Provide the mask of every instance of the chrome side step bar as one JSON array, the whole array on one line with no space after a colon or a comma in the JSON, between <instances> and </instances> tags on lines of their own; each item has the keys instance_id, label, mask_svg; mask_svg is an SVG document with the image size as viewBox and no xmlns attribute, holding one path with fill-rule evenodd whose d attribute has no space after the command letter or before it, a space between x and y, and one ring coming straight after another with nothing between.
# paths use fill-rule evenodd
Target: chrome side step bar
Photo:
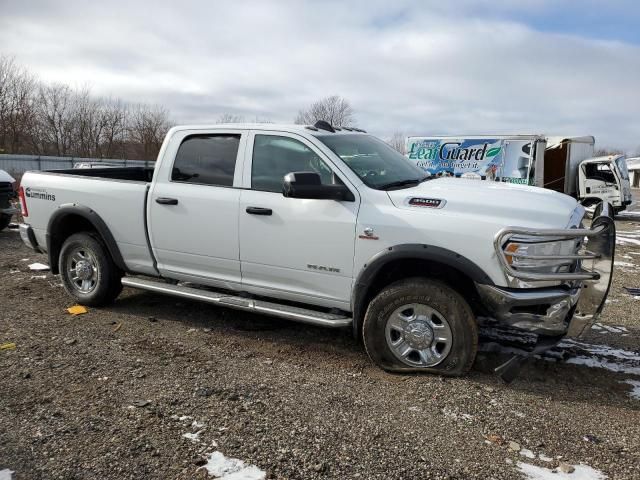
<instances>
[{"instance_id":1,"label":"chrome side step bar","mask_svg":"<svg viewBox=\"0 0 640 480\"><path fill-rule=\"evenodd\" d=\"M174 285L151 280L129 277L122 277L122 285L130 287L183 298L201 301L235 309L279 317L285 319L318 326L335 328L342 327L352 326L352 318L343 315L328 313L261 300L257 300L178 285Z\"/></svg>"}]
</instances>

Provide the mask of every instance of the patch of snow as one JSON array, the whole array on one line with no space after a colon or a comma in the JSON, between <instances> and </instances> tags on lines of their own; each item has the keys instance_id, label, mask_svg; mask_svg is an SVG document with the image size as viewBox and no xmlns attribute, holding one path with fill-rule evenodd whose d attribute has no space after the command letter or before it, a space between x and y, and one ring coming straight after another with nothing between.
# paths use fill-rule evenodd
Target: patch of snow
<instances>
[{"instance_id":1,"label":"patch of snow","mask_svg":"<svg viewBox=\"0 0 640 480\"><path fill-rule=\"evenodd\" d=\"M194 417L184 415L179 417L178 418L179 421L191 420Z\"/></svg>"},{"instance_id":2,"label":"patch of snow","mask_svg":"<svg viewBox=\"0 0 640 480\"><path fill-rule=\"evenodd\" d=\"M442 413L446 416L452 418L456 420L460 420L460 419L469 421L473 419L472 415L466 413L462 413L462 414L454 412L449 409L445 407L445 408L442 409Z\"/></svg>"},{"instance_id":3,"label":"patch of snow","mask_svg":"<svg viewBox=\"0 0 640 480\"><path fill-rule=\"evenodd\" d=\"M47 265L37 262L33 263L28 265L28 266L30 270L35 271L45 271L50 269L51 268Z\"/></svg>"},{"instance_id":4,"label":"patch of snow","mask_svg":"<svg viewBox=\"0 0 640 480\"><path fill-rule=\"evenodd\" d=\"M632 392L629 392L630 397L634 399L640 400L640 381L628 379L621 383L626 383L632 386L633 387L631 391Z\"/></svg>"},{"instance_id":5,"label":"patch of snow","mask_svg":"<svg viewBox=\"0 0 640 480\"><path fill-rule=\"evenodd\" d=\"M9 273L12 274L20 273L20 270L18 269L10 269Z\"/></svg>"},{"instance_id":6,"label":"patch of snow","mask_svg":"<svg viewBox=\"0 0 640 480\"><path fill-rule=\"evenodd\" d=\"M607 475L587 465L582 464L574 465L575 471L570 474L520 462L517 465L521 473L524 473L526 480L605 480Z\"/></svg>"},{"instance_id":7,"label":"patch of snow","mask_svg":"<svg viewBox=\"0 0 640 480\"><path fill-rule=\"evenodd\" d=\"M592 368L602 368L613 372L639 374L640 376L640 367L630 367L598 358L582 356L577 356L566 360L565 363L569 364L582 365Z\"/></svg>"},{"instance_id":8,"label":"patch of snow","mask_svg":"<svg viewBox=\"0 0 640 480\"><path fill-rule=\"evenodd\" d=\"M599 333L628 333L628 330L623 326L615 326L607 325L599 323L595 323L592 327L593 330L597 330L598 331L603 330L605 331Z\"/></svg>"},{"instance_id":9,"label":"patch of snow","mask_svg":"<svg viewBox=\"0 0 640 480\"><path fill-rule=\"evenodd\" d=\"M549 457L541 453L538 456L539 460L546 462L550 462L554 460L553 459L552 457Z\"/></svg>"},{"instance_id":10,"label":"patch of snow","mask_svg":"<svg viewBox=\"0 0 640 480\"><path fill-rule=\"evenodd\" d=\"M186 433L181 436L189 440L194 443L196 443L200 442L200 441L199 437L203 430L198 430L197 432L193 433Z\"/></svg>"},{"instance_id":11,"label":"patch of snow","mask_svg":"<svg viewBox=\"0 0 640 480\"><path fill-rule=\"evenodd\" d=\"M0 471L0 480L12 480L14 471L12 471L8 469L3 469L1 470Z\"/></svg>"},{"instance_id":12,"label":"patch of snow","mask_svg":"<svg viewBox=\"0 0 640 480\"><path fill-rule=\"evenodd\" d=\"M30 278L31 280L38 279L46 279L46 275L32 275Z\"/></svg>"},{"instance_id":13,"label":"patch of snow","mask_svg":"<svg viewBox=\"0 0 640 480\"><path fill-rule=\"evenodd\" d=\"M200 468L205 468L209 475L225 480L264 480L266 477L266 473L255 466L247 464L241 460L232 458L225 457L221 451L216 451L208 455L207 463Z\"/></svg>"},{"instance_id":14,"label":"patch of snow","mask_svg":"<svg viewBox=\"0 0 640 480\"><path fill-rule=\"evenodd\" d=\"M630 262L620 261L614 261L614 266L623 267L636 267L636 265Z\"/></svg>"},{"instance_id":15,"label":"patch of snow","mask_svg":"<svg viewBox=\"0 0 640 480\"><path fill-rule=\"evenodd\" d=\"M632 238L619 235L616 238L616 244L623 245L627 244L631 244L640 246L640 240L633 238Z\"/></svg>"},{"instance_id":16,"label":"patch of snow","mask_svg":"<svg viewBox=\"0 0 640 480\"><path fill-rule=\"evenodd\" d=\"M196 421L198 420L194 420L191 425L193 428L197 429L201 429L206 426L204 425L206 424Z\"/></svg>"},{"instance_id":17,"label":"patch of snow","mask_svg":"<svg viewBox=\"0 0 640 480\"><path fill-rule=\"evenodd\" d=\"M602 368L611 371L640 375L640 353L638 352L613 348L607 345L598 345L585 343L570 339L565 339L559 343L556 348L565 349L578 349L578 354L565 360L565 363L583 365L594 368ZM584 353L580 352L581 349Z\"/></svg>"},{"instance_id":18,"label":"patch of snow","mask_svg":"<svg viewBox=\"0 0 640 480\"><path fill-rule=\"evenodd\" d=\"M570 364L583 365L594 368L601 368L614 372L640 375L640 352L614 348L606 345L584 343L579 341L567 338L554 347L539 355L535 355L534 358L552 362L562 362ZM478 349L485 352L493 352L512 353L521 355L527 353L521 348L503 345L493 342L482 342Z\"/></svg>"},{"instance_id":19,"label":"patch of snow","mask_svg":"<svg viewBox=\"0 0 640 480\"><path fill-rule=\"evenodd\" d=\"M636 218L640 217L640 211L624 211L619 213L615 216L619 217L623 217L621 218L628 217Z\"/></svg>"},{"instance_id":20,"label":"patch of snow","mask_svg":"<svg viewBox=\"0 0 640 480\"><path fill-rule=\"evenodd\" d=\"M524 448L522 448L519 453L521 455L531 459L535 459L536 457L536 456L531 450Z\"/></svg>"}]
</instances>

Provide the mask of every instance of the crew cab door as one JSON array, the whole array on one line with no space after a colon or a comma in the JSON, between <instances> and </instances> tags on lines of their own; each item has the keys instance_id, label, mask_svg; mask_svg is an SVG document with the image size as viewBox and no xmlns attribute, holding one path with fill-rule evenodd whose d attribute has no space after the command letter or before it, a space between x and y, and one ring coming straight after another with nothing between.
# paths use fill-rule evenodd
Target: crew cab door
<instances>
[{"instance_id":1,"label":"crew cab door","mask_svg":"<svg viewBox=\"0 0 640 480\"><path fill-rule=\"evenodd\" d=\"M243 288L253 293L343 309L349 308L353 271L356 223L359 201L357 190L342 177L329 159L303 136L279 132L255 131L249 138L244 171L244 186L240 200L240 253ZM344 183L354 193L355 201L285 198L282 193L283 177L293 171L314 171L320 173L323 183Z\"/></svg>"},{"instance_id":2,"label":"crew cab door","mask_svg":"<svg viewBox=\"0 0 640 480\"><path fill-rule=\"evenodd\" d=\"M238 215L242 161L247 133L240 130L216 130L207 131L197 130L179 131L171 138L148 197L148 227L150 240L160 273L170 278L186 280L222 287L240 288L240 271L238 229Z\"/></svg>"}]
</instances>

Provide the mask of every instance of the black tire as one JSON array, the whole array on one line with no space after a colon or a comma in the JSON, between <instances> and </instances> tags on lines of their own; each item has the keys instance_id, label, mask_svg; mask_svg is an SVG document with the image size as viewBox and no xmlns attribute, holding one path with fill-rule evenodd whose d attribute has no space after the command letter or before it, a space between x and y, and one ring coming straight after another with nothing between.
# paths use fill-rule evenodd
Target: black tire
<instances>
[{"instance_id":1,"label":"black tire","mask_svg":"<svg viewBox=\"0 0 640 480\"><path fill-rule=\"evenodd\" d=\"M445 284L438 281L420 278L412 278L394 283L386 287L371 301L366 312L363 324L363 339L366 351L372 361L385 370L393 372L426 372L449 376L459 376L468 372L474 363L478 345L478 329L474 314L468 304L458 292ZM409 365L394 354L389 344L393 339L386 329L392 314L408 304L417 304L434 310L439 317L446 319L450 340L439 354L443 356L436 365L424 366ZM431 343L433 349L438 349L439 345ZM418 355L419 351L412 351L410 355ZM436 322L443 323L436 318Z\"/></svg>"},{"instance_id":2,"label":"black tire","mask_svg":"<svg viewBox=\"0 0 640 480\"><path fill-rule=\"evenodd\" d=\"M59 258L59 270L64 288L80 304L90 306L101 306L111 303L122 291L121 279L123 274L114 263L106 247L98 236L89 232L82 232L71 235L64 241ZM93 286L89 291L82 291L80 286L75 282L69 269L73 262L74 255L79 254L81 251L88 260L93 272L91 281Z\"/></svg>"},{"instance_id":3,"label":"black tire","mask_svg":"<svg viewBox=\"0 0 640 480\"><path fill-rule=\"evenodd\" d=\"M13 216L4 214L0 214L0 231L1 231L8 227L11 222L12 217Z\"/></svg>"}]
</instances>

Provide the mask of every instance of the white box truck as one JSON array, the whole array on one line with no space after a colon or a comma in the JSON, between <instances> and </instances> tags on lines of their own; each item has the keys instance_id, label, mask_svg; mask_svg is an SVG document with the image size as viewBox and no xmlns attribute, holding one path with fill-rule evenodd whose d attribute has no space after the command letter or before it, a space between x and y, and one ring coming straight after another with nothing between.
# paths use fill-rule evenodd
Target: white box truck
<instances>
[{"instance_id":1,"label":"white box truck","mask_svg":"<svg viewBox=\"0 0 640 480\"><path fill-rule=\"evenodd\" d=\"M594 136L563 136L549 137L542 135L481 135L477 136L459 136L407 137L407 158L431 175L473 178L536 186L553 190L573 196L587 206L603 201L610 202L616 211L624 210L631 202L630 182L624 156L618 155L594 157Z\"/></svg>"}]
</instances>

